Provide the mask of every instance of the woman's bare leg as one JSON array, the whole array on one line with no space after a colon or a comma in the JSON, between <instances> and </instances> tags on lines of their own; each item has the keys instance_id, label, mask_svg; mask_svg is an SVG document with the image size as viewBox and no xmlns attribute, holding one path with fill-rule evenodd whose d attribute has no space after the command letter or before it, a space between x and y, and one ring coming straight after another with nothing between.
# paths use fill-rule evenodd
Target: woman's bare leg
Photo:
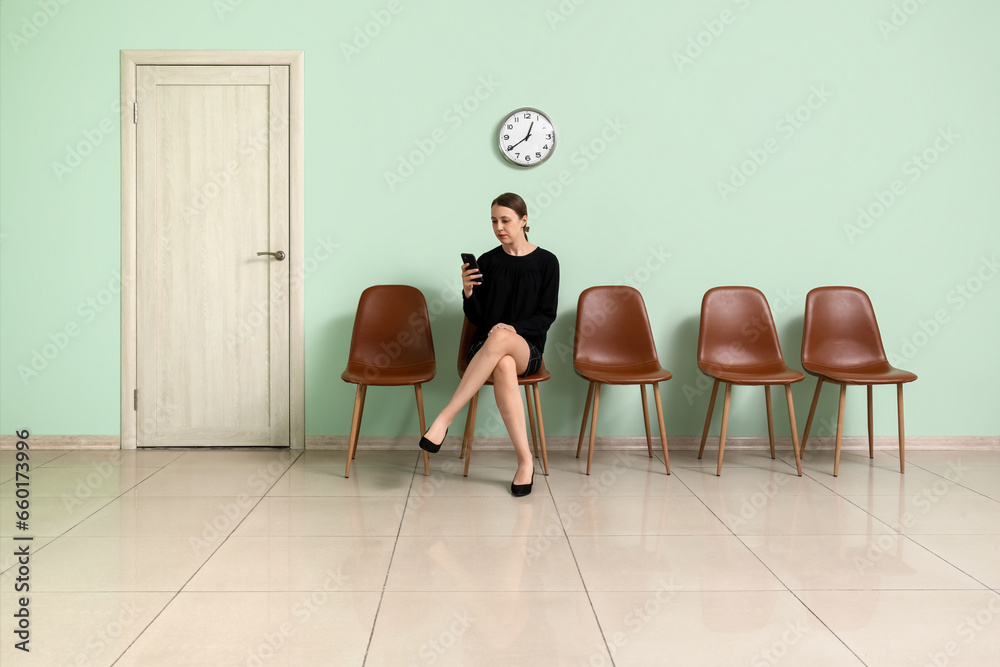
<instances>
[{"instance_id":1,"label":"woman's bare leg","mask_svg":"<svg viewBox=\"0 0 1000 667\"><path fill-rule=\"evenodd\" d=\"M446 431L460 411L493 374L503 357L511 357L515 364L515 375L526 371L530 355L530 350L526 341L515 332L506 330L497 330L491 333L484 344L472 359L454 395L444 409L439 413L430 426L426 435L427 439L435 443L442 443Z\"/></svg>"},{"instance_id":2,"label":"woman's bare leg","mask_svg":"<svg viewBox=\"0 0 1000 667\"><path fill-rule=\"evenodd\" d=\"M503 420L514 446L518 462L518 470L513 480L513 484L528 484L532 482L533 458L528 442L525 425L525 415L521 400L521 396L517 379L516 361L510 356L505 356L499 362L492 376L496 402Z\"/></svg>"}]
</instances>

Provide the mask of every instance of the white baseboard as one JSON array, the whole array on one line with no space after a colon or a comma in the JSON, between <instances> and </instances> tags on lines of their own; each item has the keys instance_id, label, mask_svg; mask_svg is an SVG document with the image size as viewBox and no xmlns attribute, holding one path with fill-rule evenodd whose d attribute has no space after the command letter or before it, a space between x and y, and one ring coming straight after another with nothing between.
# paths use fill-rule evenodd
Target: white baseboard
<instances>
[{"instance_id":1,"label":"white baseboard","mask_svg":"<svg viewBox=\"0 0 1000 667\"><path fill-rule=\"evenodd\" d=\"M905 439L906 451L927 450L1000 450L1000 436L916 436ZM361 436L359 448L378 450L403 450L416 448L417 437L381 436ZM627 437L599 437L595 442L595 450L647 450L645 437ZM306 436L306 450L347 450L348 436ZM767 437L731 437L726 439L726 449L745 449L770 448ZM501 450L511 448L509 437L475 437L474 446L477 450ZM701 436L668 436L668 450L696 450L700 447ZM578 436L551 436L546 438L547 450L576 450ZM842 450L868 450L867 436L842 438ZM875 449L898 451L898 439L894 436L879 436L874 439ZM807 441L807 449L834 449L836 440L832 437L811 438ZM461 436L449 436L444 444L445 448L461 448ZM791 437L778 437L775 441L776 449L791 449ZM706 441L706 451L717 451L718 435ZM659 437L654 436L652 444L655 452L661 449Z\"/></svg>"},{"instance_id":2,"label":"white baseboard","mask_svg":"<svg viewBox=\"0 0 1000 667\"><path fill-rule=\"evenodd\" d=\"M1000 436L913 436L906 439L906 451L929 450L1000 450ZM119 436L56 435L42 436L31 435L28 441L33 450L116 450L120 448ZM398 450L415 449L417 438L413 436L362 436L358 447L375 450ZM595 450L646 450L646 442L643 436L601 437L595 441ZM325 450L347 450L348 436L306 436L306 449ZM726 449L746 449L769 448L767 437L731 437L726 439ZM668 436L668 450L697 450L700 445L700 436ZM502 450L511 447L507 437L476 437L474 446L478 450ZM547 450L575 450L579 439L575 436L551 436L546 438ZM843 437L842 450L868 450L867 436ZM833 449L835 445L834 437L810 437L806 449ZM874 439L875 449L898 451L898 441L895 436L879 436ZM12 450L16 448L17 436L4 434L0 439L0 450ZM791 437L778 437L776 441L776 449L791 449ZM446 448L460 448L461 436L450 436L445 444ZM719 436L710 437L706 443L706 451L717 451ZM654 435L653 442L654 452L660 449L660 439Z\"/></svg>"}]
</instances>

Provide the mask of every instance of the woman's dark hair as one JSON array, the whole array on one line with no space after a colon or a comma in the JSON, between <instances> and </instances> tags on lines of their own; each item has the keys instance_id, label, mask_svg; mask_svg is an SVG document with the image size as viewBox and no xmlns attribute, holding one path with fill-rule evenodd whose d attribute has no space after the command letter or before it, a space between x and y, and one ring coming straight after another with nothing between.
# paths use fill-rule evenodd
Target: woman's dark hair
<instances>
[{"instance_id":1,"label":"woman's dark hair","mask_svg":"<svg viewBox=\"0 0 1000 667\"><path fill-rule=\"evenodd\" d=\"M522 197L514 193L508 192L500 195L492 201L491 206L500 206L509 208L515 212L519 219L527 216L527 206ZM526 241L529 228L526 224L524 227L525 237Z\"/></svg>"}]
</instances>

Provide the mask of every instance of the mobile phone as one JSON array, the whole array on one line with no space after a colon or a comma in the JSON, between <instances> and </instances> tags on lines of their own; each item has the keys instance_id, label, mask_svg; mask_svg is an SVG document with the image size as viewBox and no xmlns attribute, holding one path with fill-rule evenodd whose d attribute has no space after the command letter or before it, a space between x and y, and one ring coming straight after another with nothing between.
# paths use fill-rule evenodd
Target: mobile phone
<instances>
[{"instance_id":1,"label":"mobile phone","mask_svg":"<svg viewBox=\"0 0 1000 667\"><path fill-rule=\"evenodd\" d=\"M470 269L474 269L478 271L478 266L475 255L470 253L461 253L461 256L463 264L468 264L467 270Z\"/></svg>"}]
</instances>

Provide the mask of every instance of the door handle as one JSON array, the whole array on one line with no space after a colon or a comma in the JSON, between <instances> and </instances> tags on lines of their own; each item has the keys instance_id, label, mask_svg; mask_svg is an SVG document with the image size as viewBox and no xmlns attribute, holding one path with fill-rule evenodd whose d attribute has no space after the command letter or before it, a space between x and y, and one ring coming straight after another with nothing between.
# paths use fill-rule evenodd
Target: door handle
<instances>
[{"instance_id":1,"label":"door handle","mask_svg":"<svg viewBox=\"0 0 1000 667\"><path fill-rule=\"evenodd\" d=\"M280 250L276 252L258 252L257 255L259 256L268 255L273 256L276 260L281 261L286 257L285 253Z\"/></svg>"}]
</instances>

